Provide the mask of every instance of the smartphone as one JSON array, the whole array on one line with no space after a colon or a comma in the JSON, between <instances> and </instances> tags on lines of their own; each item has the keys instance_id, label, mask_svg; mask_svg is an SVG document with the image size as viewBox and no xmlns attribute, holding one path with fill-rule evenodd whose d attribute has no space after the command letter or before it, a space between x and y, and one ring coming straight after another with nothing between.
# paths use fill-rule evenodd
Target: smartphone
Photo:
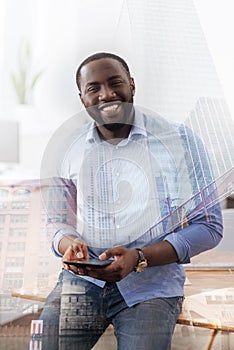
<instances>
[{"instance_id":1,"label":"smartphone","mask_svg":"<svg viewBox=\"0 0 234 350\"><path fill-rule=\"evenodd\" d=\"M73 265L77 267L103 267L107 266L113 262L112 260L101 260L93 258L89 258L91 259L86 259L74 261L64 261L65 264L69 265Z\"/></svg>"}]
</instances>

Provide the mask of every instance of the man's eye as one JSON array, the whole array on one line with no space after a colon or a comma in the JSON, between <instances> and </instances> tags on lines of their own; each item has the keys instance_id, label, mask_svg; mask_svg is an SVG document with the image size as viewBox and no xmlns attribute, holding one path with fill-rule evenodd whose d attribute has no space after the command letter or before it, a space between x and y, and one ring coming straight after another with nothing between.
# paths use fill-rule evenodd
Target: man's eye
<instances>
[{"instance_id":1,"label":"man's eye","mask_svg":"<svg viewBox=\"0 0 234 350\"><path fill-rule=\"evenodd\" d=\"M122 84L122 81L114 81L113 83L112 81L112 86L117 86Z\"/></svg>"},{"instance_id":2,"label":"man's eye","mask_svg":"<svg viewBox=\"0 0 234 350\"><path fill-rule=\"evenodd\" d=\"M89 87L87 90L87 92L97 92L98 91L98 87L92 86L93 87Z\"/></svg>"}]
</instances>

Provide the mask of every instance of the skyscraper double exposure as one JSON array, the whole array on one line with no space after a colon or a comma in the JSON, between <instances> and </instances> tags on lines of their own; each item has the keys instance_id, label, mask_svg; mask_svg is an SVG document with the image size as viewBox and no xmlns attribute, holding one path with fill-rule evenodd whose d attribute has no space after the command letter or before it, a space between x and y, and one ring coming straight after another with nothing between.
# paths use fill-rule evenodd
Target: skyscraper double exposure
<instances>
[{"instance_id":1,"label":"skyscraper double exposure","mask_svg":"<svg viewBox=\"0 0 234 350\"><path fill-rule=\"evenodd\" d=\"M184 121L195 105L198 99L203 96L224 97L218 80L216 71L199 20L195 7L192 0L149 0L145 1L139 0L126 0L125 11L128 11L132 41L134 50L134 61L139 69L143 86L138 86L138 94L139 104L155 110L165 117L176 120Z\"/></svg>"},{"instance_id":2,"label":"skyscraper double exposure","mask_svg":"<svg viewBox=\"0 0 234 350\"><path fill-rule=\"evenodd\" d=\"M126 0L122 13L127 12L130 24L130 34L134 51L134 62L138 70L141 83L137 90L137 103L157 112L166 118L185 123L198 134L205 144L212 162L215 178L219 178L231 171L233 180L234 146L233 136L234 132L234 124L224 97L214 64L199 20L193 0L149 0L145 1L139 0ZM228 185L229 191L233 190L232 180Z\"/></svg>"}]
</instances>

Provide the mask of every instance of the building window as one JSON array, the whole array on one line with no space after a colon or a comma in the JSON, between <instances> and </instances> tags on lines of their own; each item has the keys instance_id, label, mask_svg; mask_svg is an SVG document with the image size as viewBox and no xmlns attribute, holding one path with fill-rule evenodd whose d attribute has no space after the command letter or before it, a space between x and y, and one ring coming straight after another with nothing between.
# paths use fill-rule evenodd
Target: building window
<instances>
[{"instance_id":1,"label":"building window","mask_svg":"<svg viewBox=\"0 0 234 350\"><path fill-rule=\"evenodd\" d=\"M56 201L48 201L47 208L49 211L52 210L67 210L67 203L66 201L58 200Z\"/></svg>"},{"instance_id":2,"label":"building window","mask_svg":"<svg viewBox=\"0 0 234 350\"><path fill-rule=\"evenodd\" d=\"M3 223L5 223L6 215L2 214L0 214L0 224Z\"/></svg>"},{"instance_id":3,"label":"building window","mask_svg":"<svg viewBox=\"0 0 234 350\"><path fill-rule=\"evenodd\" d=\"M16 189L13 193L14 198L15 197L19 197L21 200L24 196L24 198L28 198L30 196L31 192L29 190L25 189L18 189L17 191Z\"/></svg>"},{"instance_id":4,"label":"building window","mask_svg":"<svg viewBox=\"0 0 234 350\"><path fill-rule=\"evenodd\" d=\"M60 202L62 203L62 208L60 209L65 210L67 209L67 202L65 201Z\"/></svg>"},{"instance_id":5,"label":"building window","mask_svg":"<svg viewBox=\"0 0 234 350\"><path fill-rule=\"evenodd\" d=\"M54 222L58 223L61 222L61 216L60 214L56 214L52 216L51 214L51 217L49 212L48 216L49 215L47 219L48 224L49 223L54 223Z\"/></svg>"},{"instance_id":6,"label":"building window","mask_svg":"<svg viewBox=\"0 0 234 350\"><path fill-rule=\"evenodd\" d=\"M49 281L45 280L38 280L37 283L37 288L40 290L45 288L48 287L49 283Z\"/></svg>"},{"instance_id":7,"label":"building window","mask_svg":"<svg viewBox=\"0 0 234 350\"><path fill-rule=\"evenodd\" d=\"M28 201L24 201L20 202L22 201L18 201L16 202L12 202L12 209L28 209L29 207L29 203Z\"/></svg>"},{"instance_id":8,"label":"building window","mask_svg":"<svg viewBox=\"0 0 234 350\"><path fill-rule=\"evenodd\" d=\"M28 221L28 215L11 215L11 223L27 223Z\"/></svg>"},{"instance_id":9,"label":"building window","mask_svg":"<svg viewBox=\"0 0 234 350\"><path fill-rule=\"evenodd\" d=\"M24 257L7 257L6 260L6 267L23 267L24 265Z\"/></svg>"},{"instance_id":10,"label":"building window","mask_svg":"<svg viewBox=\"0 0 234 350\"><path fill-rule=\"evenodd\" d=\"M44 279L42 278L48 279L49 275L48 273L38 273L37 277L39 278L37 279Z\"/></svg>"},{"instance_id":11,"label":"building window","mask_svg":"<svg viewBox=\"0 0 234 350\"><path fill-rule=\"evenodd\" d=\"M4 189L0 189L0 197L4 198L8 196L9 192L8 190Z\"/></svg>"},{"instance_id":12,"label":"building window","mask_svg":"<svg viewBox=\"0 0 234 350\"><path fill-rule=\"evenodd\" d=\"M45 193L50 200L56 200L54 201L63 200L65 198L67 198L67 192L64 188L66 187L63 185L60 186L51 188L45 190Z\"/></svg>"},{"instance_id":13,"label":"building window","mask_svg":"<svg viewBox=\"0 0 234 350\"><path fill-rule=\"evenodd\" d=\"M8 242L8 251L12 251L23 252L25 251L25 242Z\"/></svg>"},{"instance_id":14,"label":"building window","mask_svg":"<svg viewBox=\"0 0 234 350\"><path fill-rule=\"evenodd\" d=\"M49 264L49 258L45 257L39 257L38 265L41 266L48 266Z\"/></svg>"},{"instance_id":15,"label":"building window","mask_svg":"<svg viewBox=\"0 0 234 350\"><path fill-rule=\"evenodd\" d=\"M52 214L50 218L50 215L47 220L48 223L54 223L54 222L58 223L63 222L61 223L66 223L67 221L67 215L65 214L60 214L58 213L54 215L52 217Z\"/></svg>"},{"instance_id":16,"label":"building window","mask_svg":"<svg viewBox=\"0 0 234 350\"><path fill-rule=\"evenodd\" d=\"M8 202L4 201L0 201L0 209L6 209L8 204Z\"/></svg>"},{"instance_id":17,"label":"building window","mask_svg":"<svg viewBox=\"0 0 234 350\"><path fill-rule=\"evenodd\" d=\"M27 231L29 231L25 228L10 228L9 236L12 237L26 237L27 235Z\"/></svg>"},{"instance_id":18,"label":"building window","mask_svg":"<svg viewBox=\"0 0 234 350\"><path fill-rule=\"evenodd\" d=\"M22 287L23 285L23 275L21 274L15 273L9 274L11 273L4 275L3 286L3 291L6 292L13 291L18 289Z\"/></svg>"},{"instance_id":19,"label":"building window","mask_svg":"<svg viewBox=\"0 0 234 350\"><path fill-rule=\"evenodd\" d=\"M48 279L38 279L37 282L37 286L39 290L43 289L48 287L49 283Z\"/></svg>"},{"instance_id":20,"label":"building window","mask_svg":"<svg viewBox=\"0 0 234 350\"><path fill-rule=\"evenodd\" d=\"M50 242L46 240L44 241L40 241L39 246L39 251L42 252L48 252L50 249Z\"/></svg>"}]
</instances>

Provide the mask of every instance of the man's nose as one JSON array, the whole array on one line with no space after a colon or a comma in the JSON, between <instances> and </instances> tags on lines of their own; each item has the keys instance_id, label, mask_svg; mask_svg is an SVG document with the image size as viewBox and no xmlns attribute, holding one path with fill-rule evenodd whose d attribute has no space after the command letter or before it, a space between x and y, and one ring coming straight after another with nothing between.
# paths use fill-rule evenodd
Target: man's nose
<instances>
[{"instance_id":1,"label":"man's nose","mask_svg":"<svg viewBox=\"0 0 234 350\"><path fill-rule=\"evenodd\" d=\"M115 91L109 86L103 85L99 91L99 99L102 100L108 100L112 98L117 95L116 94Z\"/></svg>"}]
</instances>

